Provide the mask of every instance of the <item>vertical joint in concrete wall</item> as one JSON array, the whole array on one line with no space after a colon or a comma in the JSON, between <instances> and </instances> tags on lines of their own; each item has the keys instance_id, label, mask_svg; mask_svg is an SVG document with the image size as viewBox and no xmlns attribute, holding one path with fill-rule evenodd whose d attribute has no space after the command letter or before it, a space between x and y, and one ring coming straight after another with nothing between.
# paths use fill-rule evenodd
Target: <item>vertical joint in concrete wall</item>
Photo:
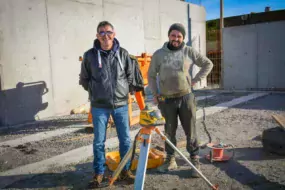
<instances>
[{"instance_id":1,"label":"vertical joint in concrete wall","mask_svg":"<svg viewBox=\"0 0 285 190\"><path fill-rule=\"evenodd\" d=\"M192 46L192 42L191 31L191 25L190 10L190 5L188 2L187 7L187 15L188 29L188 40L187 44L188 46Z\"/></svg>"},{"instance_id":2,"label":"vertical joint in concrete wall","mask_svg":"<svg viewBox=\"0 0 285 190\"><path fill-rule=\"evenodd\" d=\"M2 66L0 63L0 93L2 91L3 83L2 77L3 78Z\"/></svg>"},{"instance_id":3,"label":"vertical joint in concrete wall","mask_svg":"<svg viewBox=\"0 0 285 190\"><path fill-rule=\"evenodd\" d=\"M200 39L200 35L199 33L198 43L199 49L199 53L201 53L201 46Z\"/></svg>"},{"instance_id":4,"label":"vertical joint in concrete wall","mask_svg":"<svg viewBox=\"0 0 285 190\"><path fill-rule=\"evenodd\" d=\"M258 39L258 29L257 31L256 26L255 24L256 38L256 51L257 49L256 54L256 73L255 71L256 75L256 88L259 88L259 71L258 73L259 69L258 56L258 50L259 46Z\"/></svg>"},{"instance_id":5,"label":"vertical joint in concrete wall","mask_svg":"<svg viewBox=\"0 0 285 190\"><path fill-rule=\"evenodd\" d=\"M51 90L53 101L54 99L54 92L53 77L52 61L51 51L50 42L50 37L49 22L48 15L47 0L45 0L45 5L46 17L47 31L48 43L49 57L50 73L50 79L51 83L50 85L52 90Z\"/></svg>"},{"instance_id":6,"label":"vertical joint in concrete wall","mask_svg":"<svg viewBox=\"0 0 285 190\"><path fill-rule=\"evenodd\" d=\"M103 12L102 10L103 14L103 20L105 20L105 8L104 10L105 5L104 0L102 0L102 8ZM96 30L96 32L97 32L97 31Z\"/></svg>"},{"instance_id":7,"label":"vertical joint in concrete wall","mask_svg":"<svg viewBox=\"0 0 285 190\"><path fill-rule=\"evenodd\" d=\"M3 48L4 45L3 44L4 38L3 40L4 36L3 38L3 33L0 29L0 62L2 58ZM3 74L3 70L1 62L0 63L0 91L2 90L4 82L3 84L3 77L4 79Z\"/></svg>"}]
</instances>

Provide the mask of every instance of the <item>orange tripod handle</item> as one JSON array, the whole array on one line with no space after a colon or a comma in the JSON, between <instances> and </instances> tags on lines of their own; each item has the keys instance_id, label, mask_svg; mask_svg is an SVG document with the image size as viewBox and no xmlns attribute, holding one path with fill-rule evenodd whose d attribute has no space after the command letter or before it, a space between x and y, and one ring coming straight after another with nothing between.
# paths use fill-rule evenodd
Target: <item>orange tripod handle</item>
<instances>
[{"instance_id":1,"label":"orange tripod handle","mask_svg":"<svg viewBox=\"0 0 285 190\"><path fill-rule=\"evenodd\" d=\"M145 107L145 103L144 98L141 91L139 92L135 92L135 97L137 101L137 103L139 106L140 110L143 110Z\"/></svg>"}]
</instances>

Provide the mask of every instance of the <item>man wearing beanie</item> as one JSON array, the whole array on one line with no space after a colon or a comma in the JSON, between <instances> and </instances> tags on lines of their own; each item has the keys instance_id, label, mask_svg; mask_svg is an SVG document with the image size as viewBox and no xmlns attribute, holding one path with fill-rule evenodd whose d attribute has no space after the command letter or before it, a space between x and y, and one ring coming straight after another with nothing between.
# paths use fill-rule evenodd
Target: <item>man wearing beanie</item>
<instances>
[{"instance_id":1,"label":"man wearing beanie","mask_svg":"<svg viewBox=\"0 0 285 190\"><path fill-rule=\"evenodd\" d=\"M166 120L165 129L165 133L172 143L176 146L176 132L178 124L178 116L180 120L186 136L187 143L186 148L190 155L190 159L194 166L200 169L199 156L198 158L199 150L199 145L196 130L196 104L194 95L191 91L192 86L206 77L210 72L212 70L213 64L208 58L202 55L193 48L184 44L185 34L185 29L183 25L175 22L175 24L171 25L168 32L169 41L164 43L163 47L159 49L153 54L148 74L149 85L154 97L154 101L159 107ZM165 172L178 168L175 159L175 151L167 144L165 144L165 148L167 156L163 165L157 168L159 172ZM189 73L191 73L190 68L194 64L201 68L197 74L192 80ZM191 174L192 177L199 177L199 175L196 171L192 169ZM159 78L159 83L156 82L157 75Z\"/></svg>"}]
</instances>

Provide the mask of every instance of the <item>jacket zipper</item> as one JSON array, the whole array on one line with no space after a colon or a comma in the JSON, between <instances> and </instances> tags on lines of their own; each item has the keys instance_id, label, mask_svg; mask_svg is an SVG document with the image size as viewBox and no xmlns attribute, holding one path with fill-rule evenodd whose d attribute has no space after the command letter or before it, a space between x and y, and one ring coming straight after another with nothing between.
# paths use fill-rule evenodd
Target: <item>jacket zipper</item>
<instances>
[{"instance_id":1,"label":"jacket zipper","mask_svg":"<svg viewBox=\"0 0 285 190\"><path fill-rule=\"evenodd\" d=\"M113 90L112 77L111 70L110 65L111 67L111 61L110 54L108 54L107 58L108 64L108 68L107 66L108 70L108 71L110 79L109 82L110 80L111 88L112 102L112 108L115 109L114 100L114 94Z\"/></svg>"}]
</instances>

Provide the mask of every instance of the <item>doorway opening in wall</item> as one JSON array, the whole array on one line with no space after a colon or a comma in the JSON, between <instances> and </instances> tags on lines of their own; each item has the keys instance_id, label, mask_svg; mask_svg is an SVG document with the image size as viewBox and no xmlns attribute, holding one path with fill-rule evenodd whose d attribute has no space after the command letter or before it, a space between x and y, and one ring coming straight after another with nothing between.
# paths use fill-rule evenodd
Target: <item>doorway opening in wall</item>
<instances>
[{"instance_id":1,"label":"doorway opening in wall","mask_svg":"<svg viewBox=\"0 0 285 190\"><path fill-rule=\"evenodd\" d=\"M220 46L221 41L220 40L219 29L217 29L217 23L213 22L214 23L208 22L207 21L206 38L206 47L207 57L212 61L214 66L211 72L207 77L207 86L210 88L220 88L221 86L221 72L222 52Z\"/></svg>"},{"instance_id":2,"label":"doorway opening in wall","mask_svg":"<svg viewBox=\"0 0 285 190\"><path fill-rule=\"evenodd\" d=\"M211 51L207 52L207 57L212 61L214 66L211 72L207 77L207 85L210 87L214 88L218 88L220 87L221 77L221 59L222 61L221 55L221 51L219 50L215 50L217 51Z\"/></svg>"}]
</instances>

